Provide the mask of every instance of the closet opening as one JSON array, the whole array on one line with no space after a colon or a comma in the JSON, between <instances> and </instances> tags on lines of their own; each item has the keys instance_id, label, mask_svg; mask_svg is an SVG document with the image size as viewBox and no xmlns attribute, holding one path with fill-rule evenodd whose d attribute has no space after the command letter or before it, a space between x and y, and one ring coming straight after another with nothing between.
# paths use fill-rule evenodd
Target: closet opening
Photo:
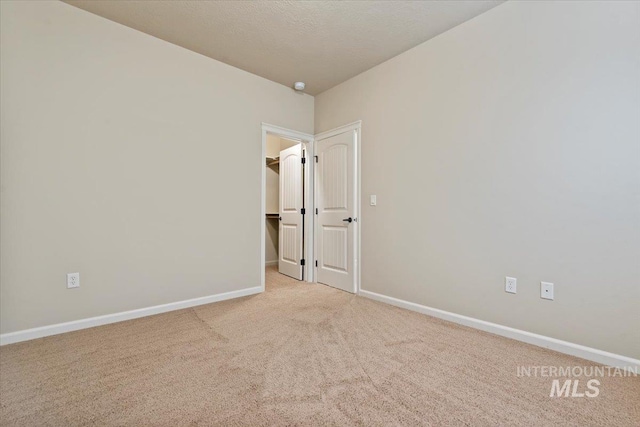
<instances>
[{"instance_id":1,"label":"closet opening","mask_svg":"<svg viewBox=\"0 0 640 427\"><path fill-rule=\"evenodd\" d=\"M285 275L301 281L313 282L312 254L313 246L313 161L312 152L313 136L269 125L263 124L263 157L262 162L263 176L262 180L263 214L261 219L263 233L263 265L262 286L265 286L265 269Z\"/></svg>"}]
</instances>

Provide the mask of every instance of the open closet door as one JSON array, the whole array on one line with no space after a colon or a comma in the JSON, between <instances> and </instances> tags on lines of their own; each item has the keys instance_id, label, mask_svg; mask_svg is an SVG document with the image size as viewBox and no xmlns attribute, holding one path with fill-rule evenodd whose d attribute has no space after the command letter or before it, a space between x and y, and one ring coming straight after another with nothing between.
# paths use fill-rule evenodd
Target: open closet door
<instances>
[{"instance_id":1,"label":"open closet door","mask_svg":"<svg viewBox=\"0 0 640 427\"><path fill-rule=\"evenodd\" d=\"M280 169L279 214L280 218L279 225L279 272L302 281L303 235L303 217L302 213L303 203L302 144L298 144L280 152Z\"/></svg>"}]
</instances>

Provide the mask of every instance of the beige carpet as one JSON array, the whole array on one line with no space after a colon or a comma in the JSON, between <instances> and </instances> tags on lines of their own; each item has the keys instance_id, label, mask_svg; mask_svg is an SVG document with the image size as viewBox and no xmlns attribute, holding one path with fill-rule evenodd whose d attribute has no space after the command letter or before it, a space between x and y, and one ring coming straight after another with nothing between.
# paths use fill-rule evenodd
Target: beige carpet
<instances>
[{"instance_id":1,"label":"beige carpet","mask_svg":"<svg viewBox=\"0 0 640 427\"><path fill-rule=\"evenodd\" d=\"M269 270L267 291L263 294L2 347L0 351L0 424L8 426L74 426L85 425L108 426L362 425L381 426L397 425L544 426L558 425L589 426L640 425L640 378L601 378L600 395L594 398L550 398L551 378L518 378L516 370L518 365L573 366L592 365L585 361L361 298L321 285L302 284Z\"/></svg>"}]
</instances>

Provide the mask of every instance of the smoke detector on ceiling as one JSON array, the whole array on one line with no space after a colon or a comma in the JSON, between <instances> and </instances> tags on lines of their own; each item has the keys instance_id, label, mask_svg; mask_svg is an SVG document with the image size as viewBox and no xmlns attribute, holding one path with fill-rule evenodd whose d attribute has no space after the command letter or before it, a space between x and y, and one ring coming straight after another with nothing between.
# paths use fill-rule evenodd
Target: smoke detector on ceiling
<instances>
[{"instance_id":1,"label":"smoke detector on ceiling","mask_svg":"<svg viewBox=\"0 0 640 427\"><path fill-rule=\"evenodd\" d=\"M304 82L295 82L294 85L294 89L297 91L302 91L304 90L306 85L305 84Z\"/></svg>"}]
</instances>

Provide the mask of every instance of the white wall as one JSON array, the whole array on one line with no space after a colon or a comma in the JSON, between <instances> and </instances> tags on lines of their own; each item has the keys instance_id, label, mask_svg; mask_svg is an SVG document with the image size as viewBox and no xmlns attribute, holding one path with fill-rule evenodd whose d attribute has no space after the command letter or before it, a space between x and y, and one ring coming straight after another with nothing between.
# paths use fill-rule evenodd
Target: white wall
<instances>
[{"instance_id":1,"label":"white wall","mask_svg":"<svg viewBox=\"0 0 640 427\"><path fill-rule=\"evenodd\" d=\"M1 183L1 333L259 286L262 266L260 240L261 145L261 121L309 133L313 131L313 98L60 2L2 2L1 7ZM66 290L66 273L80 271L81 289Z\"/></svg>"},{"instance_id":2,"label":"white wall","mask_svg":"<svg viewBox=\"0 0 640 427\"><path fill-rule=\"evenodd\" d=\"M640 34L640 4L636 2L508 2L342 84L316 97L315 112L316 133L362 118L362 288L409 301L633 357L640 358ZM539 281L556 283L555 302L539 299ZM518 295L504 293L505 275L518 277ZM378 207L369 207L367 202L369 194L378 194Z\"/></svg>"}]
</instances>

